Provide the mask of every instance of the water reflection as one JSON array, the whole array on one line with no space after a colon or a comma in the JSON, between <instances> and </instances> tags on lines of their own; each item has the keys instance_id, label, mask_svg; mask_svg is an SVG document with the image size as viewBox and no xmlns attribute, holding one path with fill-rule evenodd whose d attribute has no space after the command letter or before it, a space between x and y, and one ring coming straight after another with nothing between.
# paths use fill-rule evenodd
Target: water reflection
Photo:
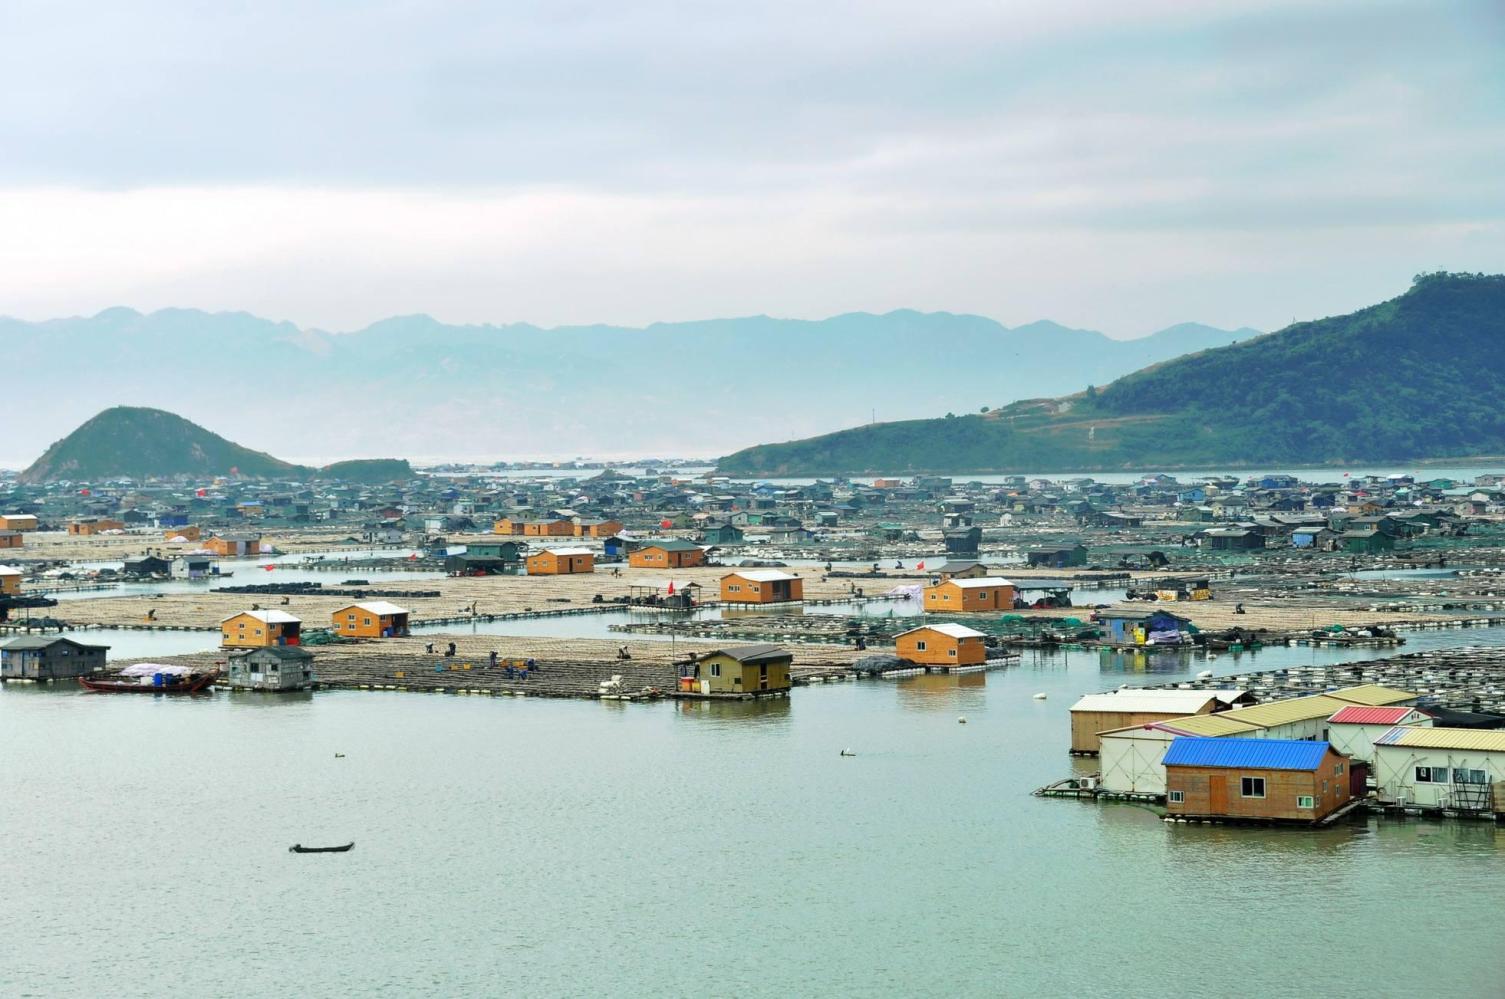
<instances>
[{"instance_id":1,"label":"water reflection","mask_svg":"<svg viewBox=\"0 0 1505 999\"><path fill-rule=\"evenodd\" d=\"M958 674L922 674L894 681L900 708L920 711L937 711L980 710L986 701L987 672Z\"/></svg>"},{"instance_id":2,"label":"water reflection","mask_svg":"<svg viewBox=\"0 0 1505 999\"><path fill-rule=\"evenodd\" d=\"M677 699L673 701L676 717L740 725L751 723L781 723L790 719L792 708L792 697L774 697L746 700L711 700Z\"/></svg>"}]
</instances>

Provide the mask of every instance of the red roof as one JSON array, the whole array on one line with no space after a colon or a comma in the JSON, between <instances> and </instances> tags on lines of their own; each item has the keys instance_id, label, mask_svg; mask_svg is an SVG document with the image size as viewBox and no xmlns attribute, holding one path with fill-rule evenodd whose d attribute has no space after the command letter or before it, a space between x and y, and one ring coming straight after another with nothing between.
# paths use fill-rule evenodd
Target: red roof
<instances>
[{"instance_id":1,"label":"red roof","mask_svg":"<svg viewBox=\"0 0 1505 999\"><path fill-rule=\"evenodd\" d=\"M1397 725L1414 709L1407 707L1379 707L1352 705L1343 708L1329 718L1330 723L1370 725Z\"/></svg>"}]
</instances>

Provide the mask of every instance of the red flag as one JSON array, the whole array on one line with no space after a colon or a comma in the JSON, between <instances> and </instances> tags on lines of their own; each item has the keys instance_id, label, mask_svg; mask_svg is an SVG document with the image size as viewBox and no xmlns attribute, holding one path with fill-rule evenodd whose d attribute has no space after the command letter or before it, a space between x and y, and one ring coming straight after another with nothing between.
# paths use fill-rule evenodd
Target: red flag
<instances>
[{"instance_id":1,"label":"red flag","mask_svg":"<svg viewBox=\"0 0 1505 999\"><path fill-rule=\"evenodd\" d=\"M196 489L196 496L201 498L207 496L207 490L203 488Z\"/></svg>"},{"instance_id":2,"label":"red flag","mask_svg":"<svg viewBox=\"0 0 1505 999\"><path fill-rule=\"evenodd\" d=\"M90 489L86 488L81 488L78 492L79 495L86 496L90 496Z\"/></svg>"},{"instance_id":3,"label":"red flag","mask_svg":"<svg viewBox=\"0 0 1505 999\"><path fill-rule=\"evenodd\" d=\"M673 581L671 580L668 585L667 594L672 596L675 592L675 586Z\"/></svg>"},{"instance_id":4,"label":"red flag","mask_svg":"<svg viewBox=\"0 0 1505 999\"><path fill-rule=\"evenodd\" d=\"M672 520L665 519L660 522L660 527L664 529L668 529L672 528L673 524Z\"/></svg>"},{"instance_id":5,"label":"red flag","mask_svg":"<svg viewBox=\"0 0 1505 999\"><path fill-rule=\"evenodd\" d=\"M917 565L917 571L923 572L925 568L925 561L920 561Z\"/></svg>"}]
</instances>

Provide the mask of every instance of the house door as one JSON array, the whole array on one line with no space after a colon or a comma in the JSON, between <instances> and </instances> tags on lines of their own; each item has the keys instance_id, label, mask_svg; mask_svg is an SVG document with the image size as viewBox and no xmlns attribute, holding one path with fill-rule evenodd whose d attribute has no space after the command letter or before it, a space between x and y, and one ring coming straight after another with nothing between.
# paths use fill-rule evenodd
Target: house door
<instances>
[{"instance_id":1,"label":"house door","mask_svg":"<svg viewBox=\"0 0 1505 999\"><path fill-rule=\"evenodd\" d=\"M1227 779L1221 775L1209 776L1209 813L1214 814L1226 814L1228 802Z\"/></svg>"}]
</instances>

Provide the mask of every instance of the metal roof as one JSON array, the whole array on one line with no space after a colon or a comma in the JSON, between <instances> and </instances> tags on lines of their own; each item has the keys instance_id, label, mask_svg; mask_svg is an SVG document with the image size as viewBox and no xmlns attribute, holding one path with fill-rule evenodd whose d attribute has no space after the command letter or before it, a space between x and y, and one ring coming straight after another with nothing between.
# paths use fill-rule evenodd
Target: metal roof
<instances>
[{"instance_id":1,"label":"metal roof","mask_svg":"<svg viewBox=\"0 0 1505 999\"><path fill-rule=\"evenodd\" d=\"M1163 760L1165 766L1189 766L1306 771L1314 771L1320 766L1329 747L1327 741L1283 740L1255 738L1212 738L1180 737L1172 742Z\"/></svg>"},{"instance_id":2,"label":"metal roof","mask_svg":"<svg viewBox=\"0 0 1505 999\"><path fill-rule=\"evenodd\" d=\"M1329 717L1349 703L1324 695L1316 695L1266 703L1244 708L1236 708L1229 713L1241 722L1265 728L1302 721Z\"/></svg>"},{"instance_id":3,"label":"metal roof","mask_svg":"<svg viewBox=\"0 0 1505 999\"><path fill-rule=\"evenodd\" d=\"M404 615L409 613L408 609L387 601L375 601L359 602L348 606L358 608L369 613L379 616ZM344 610L349 608L340 608Z\"/></svg>"},{"instance_id":4,"label":"metal roof","mask_svg":"<svg viewBox=\"0 0 1505 999\"><path fill-rule=\"evenodd\" d=\"M1352 705L1339 710L1328 720L1335 724L1382 725L1392 726L1400 724L1414 709L1403 706L1398 707L1384 706Z\"/></svg>"},{"instance_id":5,"label":"metal roof","mask_svg":"<svg viewBox=\"0 0 1505 999\"><path fill-rule=\"evenodd\" d=\"M790 581L799 578L797 575L788 573L775 569L750 569L734 571L724 578L738 577L750 581L763 582Z\"/></svg>"},{"instance_id":6,"label":"metal roof","mask_svg":"<svg viewBox=\"0 0 1505 999\"><path fill-rule=\"evenodd\" d=\"M241 612L222 619L222 623L229 621L241 616L249 616L268 624L275 623L301 623L300 619L286 612L271 610L256 610Z\"/></svg>"},{"instance_id":7,"label":"metal roof","mask_svg":"<svg viewBox=\"0 0 1505 999\"><path fill-rule=\"evenodd\" d=\"M1505 730L1484 730L1441 727L1425 728L1398 726L1373 741L1376 746L1384 745L1414 748L1450 749L1505 753Z\"/></svg>"},{"instance_id":8,"label":"metal roof","mask_svg":"<svg viewBox=\"0 0 1505 999\"><path fill-rule=\"evenodd\" d=\"M1231 716L1231 712L1222 712L1214 714L1190 716L1156 723L1149 727L1176 735L1215 737L1248 735L1262 731L1261 726L1244 723Z\"/></svg>"},{"instance_id":9,"label":"metal roof","mask_svg":"<svg viewBox=\"0 0 1505 999\"><path fill-rule=\"evenodd\" d=\"M1155 690L1126 690L1117 692L1085 695L1070 707L1073 712L1088 712L1194 714L1209 704L1219 701L1216 691L1202 690L1159 689Z\"/></svg>"},{"instance_id":10,"label":"metal roof","mask_svg":"<svg viewBox=\"0 0 1505 999\"><path fill-rule=\"evenodd\" d=\"M912 628L900 633L895 637L899 637L921 631L933 631L956 639L979 638L986 637L984 633L956 623L939 623Z\"/></svg>"},{"instance_id":11,"label":"metal roof","mask_svg":"<svg viewBox=\"0 0 1505 999\"><path fill-rule=\"evenodd\" d=\"M1416 700L1417 693L1382 686L1377 684L1367 684L1328 692L1328 696L1352 703L1376 706L1389 705Z\"/></svg>"},{"instance_id":12,"label":"metal roof","mask_svg":"<svg viewBox=\"0 0 1505 999\"><path fill-rule=\"evenodd\" d=\"M703 661L717 655L724 655L744 664L750 665L787 660L792 660L793 654L780 646L773 644L757 644L723 648L697 656L697 661Z\"/></svg>"},{"instance_id":13,"label":"metal roof","mask_svg":"<svg viewBox=\"0 0 1505 999\"><path fill-rule=\"evenodd\" d=\"M971 579L950 579L936 585L941 586L955 586L965 589L1000 587L1008 587L1013 585L1010 580L1000 577L983 577Z\"/></svg>"},{"instance_id":14,"label":"metal roof","mask_svg":"<svg viewBox=\"0 0 1505 999\"><path fill-rule=\"evenodd\" d=\"M46 649L59 643L66 643L82 649L94 649L107 650L109 646L82 643L72 638L61 636L57 636L49 638L41 636L23 636L11 640L0 647L7 651L29 651Z\"/></svg>"}]
</instances>

